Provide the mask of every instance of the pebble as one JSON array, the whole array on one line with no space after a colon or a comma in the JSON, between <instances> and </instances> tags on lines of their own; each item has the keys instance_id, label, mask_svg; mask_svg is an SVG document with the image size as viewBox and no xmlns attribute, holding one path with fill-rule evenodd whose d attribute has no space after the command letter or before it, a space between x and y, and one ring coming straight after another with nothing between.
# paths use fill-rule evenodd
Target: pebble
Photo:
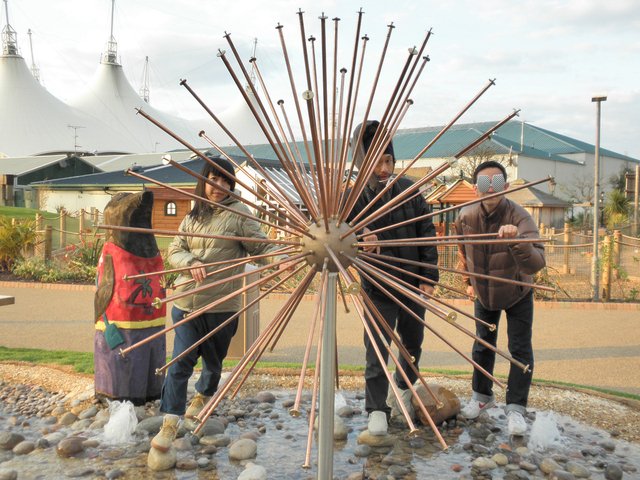
<instances>
[{"instance_id":1,"label":"pebble","mask_svg":"<svg viewBox=\"0 0 640 480\"><path fill-rule=\"evenodd\" d=\"M612 463L606 466L604 474L606 480L621 480L623 477L623 472L621 468L618 464Z\"/></svg>"},{"instance_id":2,"label":"pebble","mask_svg":"<svg viewBox=\"0 0 640 480\"><path fill-rule=\"evenodd\" d=\"M267 480L267 470L262 466L250 462L245 466L245 470L238 476L238 480Z\"/></svg>"},{"instance_id":3,"label":"pebble","mask_svg":"<svg viewBox=\"0 0 640 480\"><path fill-rule=\"evenodd\" d=\"M41 474L24 473L17 466L39 465L53 451L64 457L64 471L50 472L51 478L68 477L117 479L129 475L139 478L173 479L171 469L182 470L181 476L193 474L189 470L210 471L218 475L226 468L236 468L234 478L245 480L273 478L289 478L303 459L311 396L305 393L299 418L291 417L286 410L293 405L294 392L279 393L264 391L247 398L225 399L199 432L201 439L181 428L172 448L166 454L150 448L150 440L160 428L163 418L155 401L134 409L139 422L130 445L103 445L100 436L104 425L109 419L108 409L100 403L91 402L85 391L74 398L40 391L33 397L31 387L6 385L0 379L0 480L36 477ZM344 395L347 405L337 410L334 420L335 452L336 458L342 458L334 467L336 478L375 478L379 480L406 478L437 478L458 473L460 480L484 480L502 478L506 480L559 479L603 478L611 480L637 477L640 453L633 445L629 447L609 432L581 432L573 437L575 444L568 448L553 448L542 453L527 448L527 437L516 441L506 436L506 417L497 411L471 422L460 419L448 420L439 428L450 448L447 456L441 455L441 447L428 427L419 426L421 435L410 439L405 429L391 425L389 435L378 437L369 435L366 429L366 415L362 410L364 396L349 392ZM300 473L302 479L315 478L315 457L312 470ZM275 452L276 457L270 456L269 449L284 448L288 457ZM430 463L437 464L438 471L422 474ZM566 421L560 430L565 435ZM634 449L630 459L628 448Z\"/></svg>"},{"instance_id":4,"label":"pebble","mask_svg":"<svg viewBox=\"0 0 640 480\"><path fill-rule=\"evenodd\" d=\"M238 440L229 446L229 458L233 460L245 460L255 458L257 454L257 444L254 440L248 439L242 439Z\"/></svg>"}]
</instances>

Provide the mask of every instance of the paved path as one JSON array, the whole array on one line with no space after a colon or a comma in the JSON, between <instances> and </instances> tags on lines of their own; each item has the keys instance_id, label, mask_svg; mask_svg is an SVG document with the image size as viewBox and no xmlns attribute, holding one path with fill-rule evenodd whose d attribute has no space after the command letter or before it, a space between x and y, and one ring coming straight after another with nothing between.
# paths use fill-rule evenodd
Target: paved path
<instances>
[{"instance_id":1,"label":"paved path","mask_svg":"<svg viewBox=\"0 0 640 480\"><path fill-rule=\"evenodd\" d=\"M574 383L640 394L640 305L617 304L612 305L566 304L537 304L534 324L535 378ZM78 287L74 290L56 285L51 288L18 285L0 281L0 294L15 296L15 305L0 306L0 346L80 351L93 351L93 290L89 287ZM266 353L263 360L301 363L314 302L303 300L273 353ZM363 365L362 328L354 312L347 314L339 304L337 330L339 349L339 363L345 365ZM469 364L431 333L427 333L424 344L422 367L471 371ZM447 323L428 314L427 321L454 345L467 355L473 342L466 335ZM261 329L267 324L284 301L284 297L273 297L261 302ZM509 364L498 356L496 374L506 374ZM506 349L506 329L500 329L498 348ZM468 329L473 329L471 320L461 317L457 323ZM470 313L472 304L461 302L459 306ZM170 349L173 336L169 334L168 340Z\"/></svg>"}]
</instances>

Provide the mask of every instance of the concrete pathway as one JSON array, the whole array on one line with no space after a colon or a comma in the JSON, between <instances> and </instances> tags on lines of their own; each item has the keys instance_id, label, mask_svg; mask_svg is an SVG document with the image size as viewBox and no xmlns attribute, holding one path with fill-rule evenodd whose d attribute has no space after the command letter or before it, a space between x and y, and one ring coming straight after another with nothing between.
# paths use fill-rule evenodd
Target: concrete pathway
<instances>
[{"instance_id":1,"label":"concrete pathway","mask_svg":"<svg viewBox=\"0 0 640 480\"><path fill-rule=\"evenodd\" d=\"M640 395L640 304L597 304L543 303L536 305L534 329L534 347L536 358L534 378L574 383L627 392ZM15 296L15 305L0 306L0 346L80 351L93 351L93 287L54 285L45 288L38 284L18 284L10 282L0 282L0 294ZM301 363L310 322L313 314L313 301L303 300L274 351L263 356L265 361ZM337 328L339 363L343 365L364 365L364 355L362 344L363 329L353 309L348 315L340 302L338 310ZM426 332L421 367L472 372L469 364L432 333ZM427 322L465 354L470 354L472 340L453 326L427 313ZM273 296L261 302L260 319L262 329L271 320L286 297ZM502 357L497 357L496 374L507 374L509 365ZM506 328L501 328L498 347L506 351ZM458 325L473 331L472 321L460 315ZM471 302L458 302L458 306L471 313ZM168 334L168 344L171 349L173 336Z\"/></svg>"}]
</instances>

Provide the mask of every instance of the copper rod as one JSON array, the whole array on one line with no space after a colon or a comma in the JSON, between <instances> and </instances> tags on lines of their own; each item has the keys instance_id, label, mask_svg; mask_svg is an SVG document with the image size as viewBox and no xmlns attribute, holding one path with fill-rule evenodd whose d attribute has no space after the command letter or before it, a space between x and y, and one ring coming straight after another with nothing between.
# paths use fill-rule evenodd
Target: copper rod
<instances>
[{"instance_id":1,"label":"copper rod","mask_svg":"<svg viewBox=\"0 0 640 480\"><path fill-rule=\"evenodd\" d=\"M492 281L496 281L510 284L523 286L545 291L556 291L549 287L543 286L520 281L472 272L431 264L424 262L419 262L385 255L369 253L359 252L358 256L371 257L402 263L423 267L430 269L436 269L473 277L480 278Z\"/></svg>"},{"instance_id":2,"label":"copper rod","mask_svg":"<svg viewBox=\"0 0 640 480\"><path fill-rule=\"evenodd\" d=\"M356 260L355 268L359 268L359 271L366 276L368 280L384 293L388 296L392 294L369 275L365 273L362 269L372 270L378 274L379 279L398 292L416 303L421 304L429 309L428 303L405 287L401 285L401 280L394 277L391 278L379 269L365 264L360 260ZM500 355L514 365L522 369L525 374L529 369L529 365L525 365L508 354L490 344L465 328L459 325L455 321L451 321L444 317L441 317L460 330L483 345ZM417 303L416 299L422 300ZM440 316L436 311L436 316Z\"/></svg>"},{"instance_id":3,"label":"copper rod","mask_svg":"<svg viewBox=\"0 0 640 480\"><path fill-rule=\"evenodd\" d=\"M332 216L335 215L335 202L336 198L334 187L337 178L339 178L339 173L337 169L337 163L335 145L336 147L336 118L337 96L337 80L338 68L337 64L338 56L338 48L339 42L338 38L340 17L333 17L334 27L334 39L333 58L332 81L332 89L331 120L329 153L327 155L331 160L331 164L330 189L329 187L331 204L330 210Z\"/></svg>"},{"instance_id":4,"label":"copper rod","mask_svg":"<svg viewBox=\"0 0 640 480\"><path fill-rule=\"evenodd\" d=\"M296 393L296 397L293 405L289 412L290 415L296 417L300 415L300 405L306 372L316 327L320 310L321 301L323 297L322 294L322 287L316 293L314 303L314 310L303 357L303 361L297 388ZM322 275L321 286L323 286L325 281L324 278L328 272L327 268L323 268Z\"/></svg>"},{"instance_id":5,"label":"copper rod","mask_svg":"<svg viewBox=\"0 0 640 480\"><path fill-rule=\"evenodd\" d=\"M407 100L401 111L397 120L393 122L390 130L384 133L385 139L378 141L376 147L371 146L368 151L363 162L363 170L359 171L356 182L360 181L358 185L355 184L351 191L347 197L341 216L342 220L346 219L360 196L366 187L369 179L374 173L376 165L384 150L389 145L409 107L413 104L413 100ZM376 142L376 137L383 127L379 127L373 141ZM393 204L397 197L392 199L389 203ZM354 194L357 190L358 194Z\"/></svg>"},{"instance_id":6,"label":"copper rod","mask_svg":"<svg viewBox=\"0 0 640 480\"><path fill-rule=\"evenodd\" d=\"M137 113L139 114L189 149L204 161L210 164L225 178L242 186L248 190L252 190L249 186L241 180L218 165L200 151L180 137L150 115L145 112L141 109L136 109ZM215 188L240 201L241 196L234 192L210 181L209 178L205 180ZM189 173L197 178L205 178L192 171L173 161L165 159L167 162L185 172Z\"/></svg>"},{"instance_id":7,"label":"copper rod","mask_svg":"<svg viewBox=\"0 0 640 480\"><path fill-rule=\"evenodd\" d=\"M488 82L476 95L470 102L466 104L450 122L442 128L430 142L387 184L360 213L353 218L352 222L356 222L365 213L369 210L370 206L376 203L386 193L392 188L400 178L404 177L411 167L439 140L471 107L487 90L495 84L495 79Z\"/></svg>"},{"instance_id":8,"label":"copper rod","mask_svg":"<svg viewBox=\"0 0 640 480\"><path fill-rule=\"evenodd\" d=\"M382 340L382 337L378 325L383 327L383 328L397 347L400 354L407 362L408 367L412 370L423 385L425 389L430 395L436 403L440 403L420 373L419 369L414 363L414 357L409 354L401 340L395 332L389 325L371 299L366 293L362 295L365 308L371 317L375 320L374 327ZM406 381L407 385L411 383L406 376L402 377ZM388 349L390 354L393 355L392 351ZM426 323L420 319L418 320L422 323ZM397 369L401 371L405 372L400 368ZM399 364L394 359L394 363ZM396 358L394 354L393 358Z\"/></svg>"},{"instance_id":9,"label":"copper rod","mask_svg":"<svg viewBox=\"0 0 640 480\"><path fill-rule=\"evenodd\" d=\"M319 188L317 182L317 178L306 133L306 129L299 100L294 78L292 71L284 37L282 30L283 30L283 26L279 24L276 28L278 32L289 79L289 81L296 110L306 152L307 156L307 162L309 166L316 193L316 197L318 197Z\"/></svg>"},{"instance_id":10,"label":"copper rod","mask_svg":"<svg viewBox=\"0 0 640 480\"><path fill-rule=\"evenodd\" d=\"M372 262L382 266L386 269L390 269L395 270L404 274L410 276L419 280L423 283L426 283L435 287L439 287L456 293L466 298L473 300L475 297L472 296L461 290L455 288L433 280L429 278L407 270L387 262L382 261L371 257L364 257L368 262Z\"/></svg>"},{"instance_id":11,"label":"copper rod","mask_svg":"<svg viewBox=\"0 0 640 480\"><path fill-rule=\"evenodd\" d=\"M280 255L285 255L294 251L295 251L294 247L281 247L283 248L265 254L255 255L247 257L241 260L237 259L233 259L202 264L197 267L210 267L228 264L229 263L237 264L239 261L244 263L263 258ZM133 275L124 275L123 278L124 281L159 275L165 275L165 274L181 272L193 269L193 266L186 266L188 267L183 267Z\"/></svg>"},{"instance_id":12,"label":"copper rod","mask_svg":"<svg viewBox=\"0 0 640 480\"><path fill-rule=\"evenodd\" d=\"M340 222L344 220L350 211L353 205L362 192L378 161L380 155L391 141L395 132L391 132L387 130L388 123L388 114L392 104L397 96L401 81L405 75L410 63L412 57L415 53L415 49L410 49L409 56L406 61L381 120L372 140L371 144L364 157L363 162L354 186L347 196L344 205ZM361 128L356 146L361 144L365 128ZM387 52L385 47L378 70L381 71L384 54ZM388 43L390 34L387 38ZM351 166L353 169L354 161ZM389 27L393 27L392 23Z\"/></svg>"},{"instance_id":13,"label":"copper rod","mask_svg":"<svg viewBox=\"0 0 640 480\"><path fill-rule=\"evenodd\" d=\"M243 153L247 159L266 179L270 179L271 183L281 195L287 198L285 193L253 156L238 140L210 109L188 84L186 80L182 79L180 83L185 88L213 119L220 128L230 137L233 142Z\"/></svg>"},{"instance_id":14,"label":"copper rod","mask_svg":"<svg viewBox=\"0 0 640 480\"><path fill-rule=\"evenodd\" d=\"M306 42L306 38L303 14L302 9L297 12L299 19L299 25L303 57L304 61L307 84L307 90L302 94L306 101L307 109L310 125L310 130L312 142L312 147L314 152L314 156L309 158L309 164L315 163L318 186L317 194L321 212L325 225L325 229L328 233L328 227L326 193L324 182L324 175L321 161L322 155L319 142L318 127L315 117L314 101L313 98L318 93L314 94L312 85L311 72L309 64L309 57Z\"/></svg>"},{"instance_id":15,"label":"copper rod","mask_svg":"<svg viewBox=\"0 0 640 480\"><path fill-rule=\"evenodd\" d=\"M259 113L255 107L242 86L231 65L227 59L224 51L219 51L218 55L222 60L229 73L248 106L266 137L267 141L270 145L278 158L281 164L294 184L296 184L295 178L290 173L288 166L290 160L286 158L286 154L277 136L273 139ZM271 122L263 107L257 93L254 93L256 100L262 111L269 126L273 132L273 127ZM229 35L225 35L235 54L237 54L230 39ZM241 62L240 66L243 72L246 72ZM250 85L253 91L253 84L249 81Z\"/></svg>"},{"instance_id":16,"label":"copper rod","mask_svg":"<svg viewBox=\"0 0 640 480\"><path fill-rule=\"evenodd\" d=\"M355 105L352 106L353 85L356 75L356 66L358 59L358 52L363 11L360 7L358 14L350 72L348 89L342 136L343 141L340 156L340 165L343 167L340 172L343 172L346 164L346 160L348 148L348 143L347 139L350 137L350 133L352 126L352 122L355 111ZM360 62L360 72L364 58L364 53L366 49L366 44L368 38L365 34L362 38L363 42L363 49ZM347 179L351 179L352 171L351 169L348 174ZM342 196L338 201L338 205L341 205Z\"/></svg>"},{"instance_id":17,"label":"copper rod","mask_svg":"<svg viewBox=\"0 0 640 480\"><path fill-rule=\"evenodd\" d=\"M345 290L342 279L340 277L338 283L340 295L343 302L344 310L345 308L345 313L350 313L348 306L346 297Z\"/></svg>"},{"instance_id":18,"label":"copper rod","mask_svg":"<svg viewBox=\"0 0 640 480\"><path fill-rule=\"evenodd\" d=\"M385 375L387 378L389 386L391 387L397 397L400 396L397 385L395 383L378 346L374 335L369 326L369 325L376 326L374 321L367 322L365 316L361 314L361 322L370 341L371 346L372 346ZM410 435L417 435L418 430L407 412L403 402L399 402L399 406L404 415L410 430ZM385 345L386 350L389 354L393 353L384 340L384 338L380 332L380 337ZM357 302L356 305L356 310L361 313L357 307ZM434 433L438 436L437 429ZM445 448L447 448L445 443Z\"/></svg>"},{"instance_id":19,"label":"copper rod","mask_svg":"<svg viewBox=\"0 0 640 480\"><path fill-rule=\"evenodd\" d=\"M300 302L304 296L305 292L313 278L315 272L311 275L307 275L292 294L286 304L279 312L277 318L273 320L274 324L277 320L277 326L271 332L269 336L264 343L264 347L252 357L251 364L245 372L241 381L231 395L233 399L267 349L267 344L271 342L273 346L272 345L271 352L288 325Z\"/></svg>"},{"instance_id":20,"label":"copper rod","mask_svg":"<svg viewBox=\"0 0 640 480\"><path fill-rule=\"evenodd\" d=\"M537 185L552 180L554 177L547 177L547 178L532 182L527 183L516 187L511 188L502 192L498 192L489 195L465 202L464 203L443 209L436 212L431 212L407 221L397 223L389 226L376 229L370 231L369 234L377 234L384 231L402 226L412 222L419 221L449 212L455 210L463 208L467 206L476 204L485 200L494 198Z\"/></svg>"},{"instance_id":21,"label":"copper rod","mask_svg":"<svg viewBox=\"0 0 640 480\"><path fill-rule=\"evenodd\" d=\"M417 401L419 407L444 450L448 450L448 446L441 435L431 416L424 406L411 381L410 383L407 373L401 367L400 362L389 346L385 342L385 347L389 355L396 366L396 372L399 373L412 395ZM398 406L402 412L410 429L410 434L417 434L418 432L401 398L398 386L389 371L388 379L390 377L389 385L392 389ZM425 389L430 395L436 404L438 409L444 405L435 395L413 363L409 362L421 383ZM373 326L380 339L382 334L377 324L383 325L387 323L382 317L378 322L378 324L374 321L369 323ZM385 362L384 368L388 370Z\"/></svg>"},{"instance_id":22,"label":"copper rod","mask_svg":"<svg viewBox=\"0 0 640 480\"><path fill-rule=\"evenodd\" d=\"M430 331L439 338L447 345L475 368L476 368L480 371L497 385L504 389L505 385L471 358L459 349L449 341L433 327L429 323L422 319L412 311L402 302L396 297L386 290L384 290L385 295L386 295ZM509 356L506 356L494 347L487 343L488 348L489 348L505 357L507 360L515 362L520 366L522 364ZM479 338L472 334L470 335L473 337Z\"/></svg>"},{"instance_id":23,"label":"copper rod","mask_svg":"<svg viewBox=\"0 0 640 480\"><path fill-rule=\"evenodd\" d=\"M276 181L270 176L265 176L265 188L270 195L279 202L286 205L288 204L295 205L295 203L284 193L280 194L281 190ZM229 155L215 142L209 137L208 137L204 131L200 131L199 136L207 141L210 145L239 170L249 178L253 176L240 164L239 164ZM300 197L309 210L308 200L304 195L304 191L301 189ZM296 219L303 224L308 220L302 216L300 216ZM297 214L300 210L292 210L291 214ZM284 167L282 168L286 171L288 170ZM299 178L300 175L294 177ZM298 187L295 183L294 186ZM257 192L255 192L257 197Z\"/></svg>"},{"instance_id":24,"label":"copper rod","mask_svg":"<svg viewBox=\"0 0 640 480\"><path fill-rule=\"evenodd\" d=\"M440 246L463 245L488 245L501 244L536 243L542 243L551 242L553 239L533 238L504 238L477 240L446 240L442 241L436 240L431 240L432 237L425 237L421 238L415 238L410 242L391 240L382 240L367 242L356 242L351 246L376 246L385 247L410 245L411 246Z\"/></svg>"},{"instance_id":25,"label":"copper rod","mask_svg":"<svg viewBox=\"0 0 640 480\"><path fill-rule=\"evenodd\" d=\"M326 21L328 17L323 14L320 16L321 32L321 56L322 78L322 92L323 106L322 110L323 114L324 138L324 154L325 162L328 172L327 182L331 185L331 179L330 170L328 167L328 160L330 157L329 142L330 140L328 120L329 115L328 100L328 92L327 55ZM332 90L332 96L335 96L335 90Z\"/></svg>"},{"instance_id":26,"label":"copper rod","mask_svg":"<svg viewBox=\"0 0 640 480\"><path fill-rule=\"evenodd\" d=\"M228 206L191 193L137 173L130 169L126 169L125 174L130 175L155 184L176 192L193 199L198 200L226 211L230 211L242 217L249 218L263 224L267 225L271 227L278 228L294 236L297 232L303 235L310 236L309 232L296 225L290 225L294 230L290 230L267 221L252 214L243 212ZM259 211L273 217L278 218L277 216L265 209L244 199L244 203L250 204L254 208Z\"/></svg>"},{"instance_id":27,"label":"copper rod","mask_svg":"<svg viewBox=\"0 0 640 480\"><path fill-rule=\"evenodd\" d=\"M309 175L307 172L307 167L304 163L302 155L298 147L297 142L286 112L284 105L284 100L278 100L278 104L280 105L283 117L291 138L291 141L299 159L300 169L302 172L303 181L305 182L310 197L312 201L314 215L311 215L313 220L316 224L319 222L318 200L317 199L316 186L311 184L309 180Z\"/></svg>"},{"instance_id":28,"label":"copper rod","mask_svg":"<svg viewBox=\"0 0 640 480\"><path fill-rule=\"evenodd\" d=\"M148 233L157 235L178 236L205 238L213 239L230 240L251 243L262 243L286 245L300 246L304 246L304 243L294 241L270 239L268 238L243 237L209 234L159 229L150 229L134 227L130 227L111 225L106 225L102 224L95 227L99 229L106 229L120 231L125 231L137 233Z\"/></svg>"},{"instance_id":29,"label":"copper rod","mask_svg":"<svg viewBox=\"0 0 640 480\"><path fill-rule=\"evenodd\" d=\"M296 262L304 258L308 253L301 253L260 267L254 270L246 271L211 282L189 290L166 297L162 299L156 298L153 303L157 308L164 303L169 303L178 299L186 297L239 279L255 273L259 273L265 270L279 266L289 262ZM235 264L230 266L209 273L219 273L235 268Z\"/></svg>"},{"instance_id":30,"label":"copper rod","mask_svg":"<svg viewBox=\"0 0 640 480\"><path fill-rule=\"evenodd\" d=\"M447 240L477 238L484 238L497 237L498 232L491 233L468 234L454 235L445 235L441 236L433 237L439 240ZM409 243L414 239L408 238L403 238L395 240ZM365 233L356 234L356 238L361 238L369 234L369 232Z\"/></svg>"},{"instance_id":31,"label":"copper rod","mask_svg":"<svg viewBox=\"0 0 640 480\"><path fill-rule=\"evenodd\" d=\"M167 133L194 153L203 160L211 165L226 178L230 179L250 191L252 189L240 179L226 171L194 147L145 112L141 109L137 109L137 112L152 123ZM223 188L207 179L206 181L216 188L241 201L241 197L235 193ZM192 171L172 161L168 161L174 166L179 168L187 173ZM192 176L200 177L193 172ZM271 204L265 199L265 203ZM277 211L277 207L272 207Z\"/></svg>"},{"instance_id":32,"label":"copper rod","mask_svg":"<svg viewBox=\"0 0 640 480\"><path fill-rule=\"evenodd\" d=\"M488 328L490 331L494 331L496 327L495 324L492 324L480 319L449 303L431 294L425 292L407 282L397 277L393 277L401 284L413 290L417 293L425 296L432 301L435 301L473 320L477 323L481 324ZM372 258L366 258L370 262L374 262L384 267L381 272L387 272L383 269L392 269L414 277L416 277L423 281L427 277L422 277L418 275L391 264ZM475 298L464 293L465 297L469 297L473 300ZM438 284L441 288L443 285Z\"/></svg>"},{"instance_id":33,"label":"copper rod","mask_svg":"<svg viewBox=\"0 0 640 480\"><path fill-rule=\"evenodd\" d=\"M305 460L302 468L310 468L311 445L313 436L313 428L315 423L316 409L318 393L322 346L324 341L323 332L323 327L326 320L326 302L322 302L321 307L318 342L316 353L316 358L314 372L312 392L307 440ZM323 277L323 282L321 289L323 293L322 297L325 299L328 287L328 274ZM323 272L327 270L327 264L325 260L323 267Z\"/></svg>"},{"instance_id":34,"label":"copper rod","mask_svg":"<svg viewBox=\"0 0 640 480\"><path fill-rule=\"evenodd\" d=\"M407 197L417 190L429 179L434 178L433 174L426 176L422 179L403 191L384 206L375 211L347 232L341 238L356 231L392 210L399 207L403 203L407 201ZM479 136L478 139L470 144L453 157L457 160L465 153L483 141L502 125L518 114L518 110L514 112ZM448 167L443 164L447 169L454 161L448 163ZM455 207L460 209L460 206ZM499 192L503 194L504 192Z\"/></svg>"},{"instance_id":35,"label":"copper rod","mask_svg":"<svg viewBox=\"0 0 640 480\"><path fill-rule=\"evenodd\" d=\"M232 385L237 379L244 368L248 364L250 360L261 347L267 337L276 326L276 322L270 322L265 329L259 336L232 371L228 381L217 391L203 408L199 414L195 417L200 423L194 431L197 434L204 425L205 420L209 417L218 405L224 396L230 389ZM315 275L315 267L312 267L307 275Z\"/></svg>"},{"instance_id":36,"label":"copper rod","mask_svg":"<svg viewBox=\"0 0 640 480\"><path fill-rule=\"evenodd\" d=\"M269 294L276 288L281 285L303 269L306 265L302 265L293 271L260 294L237 312L204 336L163 366L163 367L156 369L156 374L162 373L172 365L190 353L194 349L209 339L232 321ZM268 281L277 276L281 272L275 272L265 277L250 284L248 290ZM189 320L196 317L192 316Z\"/></svg>"},{"instance_id":37,"label":"copper rod","mask_svg":"<svg viewBox=\"0 0 640 480\"><path fill-rule=\"evenodd\" d=\"M347 284L346 288L347 292L352 294L360 292L360 285L354 280L346 269L340 261L338 257L328 244L324 244L325 249L336 266L340 274L344 279Z\"/></svg>"},{"instance_id":38,"label":"copper rod","mask_svg":"<svg viewBox=\"0 0 640 480\"><path fill-rule=\"evenodd\" d=\"M119 354L124 357L131 351L173 330L179 326L184 324L218 305L242 293L252 287L268 281L273 276L280 272L274 272L266 277L260 279L253 283L212 302L192 312L181 320L169 326L164 327L161 331L157 332L130 346L124 349L119 349Z\"/></svg>"},{"instance_id":39,"label":"copper rod","mask_svg":"<svg viewBox=\"0 0 640 480\"><path fill-rule=\"evenodd\" d=\"M339 153L341 151L344 140L341 136L341 125L343 108L344 94L344 88L346 69L340 69L340 93L339 98L336 131L337 136L335 139L333 150L333 154L338 163L336 169L335 184L332 191L332 196L334 203L334 207L332 212L334 216L338 215L339 202L342 192L342 187L347 188L350 179L344 177L344 171L345 169L342 157Z\"/></svg>"},{"instance_id":40,"label":"copper rod","mask_svg":"<svg viewBox=\"0 0 640 480\"><path fill-rule=\"evenodd\" d=\"M382 51L374 77L370 95L364 113L361 125L363 126L360 130L355 145L360 145L364 133L364 125L366 124L376 91L378 87L378 83L384 62L391 38L391 34L395 26L391 22L387 27L387 34ZM341 170L343 172L347 156L345 151L344 155L341 156L340 163ZM350 178L353 173L354 162L352 161L349 169L348 178ZM342 196L346 192L341 192L339 195L338 205L342 205Z\"/></svg>"},{"instance_id":41,"label":"copper rod","mask_svg":"<svg viewBox=\"0 0 640 480\"><path fill-rule=\"evenodd\" d=\"M250 61L253 65L262 89L265 93L266 99L284 142L286 148L291 161L291 166L295 172L293 176L297 182L296 186L299 194L303 200L309 212L313 212L312 218L317 222L317 214L315 210L316 205L312 197L309 185L306 181L306 172L305 168L300 166L296 160L296 156L292 150L281 122L280 121L273 103L267 89L255 58L252 58ZM297 152L299 156L299 150Z\"/></svg>"}]
</instances>

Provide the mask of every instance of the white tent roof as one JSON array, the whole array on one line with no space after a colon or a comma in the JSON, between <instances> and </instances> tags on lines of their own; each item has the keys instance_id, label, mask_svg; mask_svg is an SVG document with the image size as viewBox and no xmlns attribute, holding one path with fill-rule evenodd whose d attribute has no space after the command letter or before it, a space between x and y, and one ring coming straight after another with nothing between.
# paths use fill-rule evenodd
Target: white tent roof
<instances>
[{"instance_id":1,"label":"white tent roof","mask_svg":"<svg viewBox=\"0 0 640 480\"><path fill-rule=\"evenodd\" d=\"M219 114L220 120L242 145L266 144L267 140L255 117L251 111L243 97L240 95L236 103ZM256 110L260 111L257 101L250 87L246 86L245 90ZM230 145L232 141L228 140L225 144ZM224 133L221 134L228 138Z\"/></svg>"},{"instance_id":2,"label":"white tent roof","mask_svg":"<svg viewBox=\"0 0 640 480\"><path fill-rule=\"evenodd\" d=\"M95 118L90 117L70 107L52 95L34 79L22 56L16 55L0 55L0 142L0 153L10 156L34 155L47 152L74 151L75 139L73 130L69 125L82 126L77 130L79 143L83 150L131 151L127 144L116 141L119 135L107 125Z\"/></svg>"},{"instance_id":3,"label":"white tent roof","mask_svg":"<svg viewBox=\"0 0 640 480\"><path fill-rule=\"evenodd\" d=\"M111 62L103 61L99 66L88 89L77 98L70 102L72 106L85 113L101 120L109 125L112 129L120 131L126 140L136 146L128 151L143 152L165 151L178 148L184 148L181 144L137 113L135 109L140 108L148 114L193 145L198 146L203 143L197 135L197 130L186 121L161 112L155 109L142 100L129 83L125 76L121 65Z\"/></svg>"}]
</instances>

